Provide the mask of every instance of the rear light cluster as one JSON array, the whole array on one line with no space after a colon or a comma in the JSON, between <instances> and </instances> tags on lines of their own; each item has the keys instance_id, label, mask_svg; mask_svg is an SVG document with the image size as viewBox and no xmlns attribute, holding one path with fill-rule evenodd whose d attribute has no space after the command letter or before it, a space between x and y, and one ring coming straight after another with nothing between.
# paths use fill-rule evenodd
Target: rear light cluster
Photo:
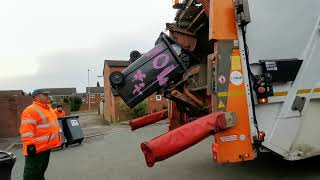
<instances>
[{"instance_id":1,"label":"rear light cluster","mask_svg":"<svg viewBox=\"0 0 320 180\"><path fill-rule=\"evenodd\" d=\"M254 139L254 143L260 144L265 141L265 132L263 131L259 131L256 137L255 135L253 138Z\"/></svg>"},{"instance_id":2,"label":"rear light cluster","mask_svg":"<svg viewBox=\"0 0 320 180\"><path fill-rule=\"evenodd\" d=\"M265 132L261 131L259 132L258 133L258 138L262 141L264 141L265 136Z\"/></svg>"},{"instance_id":3,"label":"rear light cluster","mask_svg":"<svg viewBox=\"0 0 320 180\"><path fill-rule=\"evenodd\" d=\"M268 103L268 97L273 95L272 81L272 77L270 73L266 73L262 75L255 75L254 78L254 89L256 93L258 100L259 103Z\"/></svg>"}]
</instances>

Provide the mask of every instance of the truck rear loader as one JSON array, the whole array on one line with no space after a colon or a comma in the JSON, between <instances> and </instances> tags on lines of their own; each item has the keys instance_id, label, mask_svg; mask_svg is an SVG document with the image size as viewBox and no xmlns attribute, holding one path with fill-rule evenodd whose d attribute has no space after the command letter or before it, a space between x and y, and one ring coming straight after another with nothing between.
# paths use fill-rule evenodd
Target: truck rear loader
<instances>
[{"instance_id":1,"label":"truck rear loader","mask_svg":"<svg viewBox=\"0 0 320 180\"><path fill-rule=\"evenodd\" d=\"M109 77L111 85L129 107L133 107L153 93L157 93L170 100L168 112L162 112L132 121L131 124L137 124L133 130L169 117L169 131L141 145L148 166L153 166L155 162L164 160L184 150L208 137L212 136L212 149L213 159L219 163L249 161L259 157L260 152L273 152L288 160L297 160L315 156L320 154L320 70L320 1L316 0L301 1L297 0L270 0L266 1L248 0L173 0L173 8L177 9L175 22L166 24L167 33L161 33L155 44L154 48L144 54L133 52L130 66L122 72L115 72Z\"/></svg>"}]
</instances>

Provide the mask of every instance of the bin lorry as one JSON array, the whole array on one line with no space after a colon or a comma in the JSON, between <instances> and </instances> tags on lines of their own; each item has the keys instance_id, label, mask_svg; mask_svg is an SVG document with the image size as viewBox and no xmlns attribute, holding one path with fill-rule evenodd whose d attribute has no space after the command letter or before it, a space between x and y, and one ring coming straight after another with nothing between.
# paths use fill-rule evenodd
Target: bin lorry
<instances>
[{"instance_id":1,"label":"bin lorry","mask_svg":"<svg viewBox=\"0 0 320 180\"><path fill-rule=\"evenodd\" d=\"M288 160L300 160L320 154L320 79L320 1L316 0L301 1L297 0L270 0L266 1L246 0L173 0L173 8L177 9L176 16L173 23L166 23L167 33L161 33L155 44L154 48L143 54L133 52L130 66L122 72L112 73L109 78L111 85L129 107L133 107L153 93L157 93L170 100L168 112L151 115L134 120L129 124L136 124L141 127L165 118L169 117L169 131L140 145L148 166L152 167L156 162L164 160L184 150L208 137L212 137L212 158L220 163L248 161L259 157L260 153L273 152Z\"/></svg>"}]
</instances>

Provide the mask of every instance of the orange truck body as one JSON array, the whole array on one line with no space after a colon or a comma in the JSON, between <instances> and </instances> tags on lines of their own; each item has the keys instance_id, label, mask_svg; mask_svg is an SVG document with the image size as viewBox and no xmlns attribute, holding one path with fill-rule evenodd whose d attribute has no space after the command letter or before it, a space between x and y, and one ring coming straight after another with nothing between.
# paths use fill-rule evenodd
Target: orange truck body
<instances>
[{"instance_id":1,"label":"orange truck body","mask_svg":"<svg viewBox=\"0 0 320 180\"><path fill-rule=\"evenodd\" d=\"M253 144L250 130L248 110L247 97L245 91L245 86L243 82L241 86L236 86L229 82L227 91L211 95L212 100L210 105L213 112L216 111L235 112L237 115L237 125L227 130L219 132L213 136L212 153L213 151L213 159L220 163L229 162L237 162L249 160L253 160L254 158ZM209 0L209 37L208 41L214 41L218 52L214 52L219 54L220 42L229 42L233 44L233 42L238 40L237 27L237 23L235 17L233 0ZM170 130L178 127L187 122L187 118L175 108L175 103L171 101L169 108ZM242 61L239 48L232 48L230 52L230 57L232 61L229 72L238 71L243 73L241 67ZM215 64L223 63L219 58L215 58L212 63L217 63Z\"/></svg>"}]
</instances>

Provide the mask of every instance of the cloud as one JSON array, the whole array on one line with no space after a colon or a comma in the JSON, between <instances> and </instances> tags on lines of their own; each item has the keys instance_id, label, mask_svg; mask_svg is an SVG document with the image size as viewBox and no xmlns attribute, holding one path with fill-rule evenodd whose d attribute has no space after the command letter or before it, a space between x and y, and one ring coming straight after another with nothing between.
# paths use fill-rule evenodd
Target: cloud
<instances>
[{"instance_id":1,"label":"cloud","mask_svg":"<svg viewBox=\"0 0 320 180\"><path fill-rule=\"evenodd\" d=\"M63 87L77 87L79 91L83 91L87 84L87 69L90 69L90 85L95 85L97 80L101 80L96 77L102 75L104 59L112 59L129 60L129 53L133 50L138 50L144 52L152 48L159 33L165 29L165 23L173 20L175 12L171 8L171 0L161 1L138 0L134 1L91 0L93 1L74 0L66 1L62 0L52 1L32 0L28 2L8 2L8 6L0 3L0 11L10 7L11 11L3 11L0 14L0 20L2 20L4 29L0 32L0 37L2 41L0 48L5 48L5 51L0 52L0 58L11 62L10 71L15 72L12 76L4 76L4 71L0 72L0 89L22 89L28 91L38 88ZM0 66L7 68L8 66L0 59ZM29 69L32 73L22 73L22 71L28 72ZM18 54L19 58L12 58Z\"/></svg>"},{"instance_id":2,"label":"cloud","mask_svg":"<svg viewBox=\"0 0 320 180\"><path fill-rule=\"evenodd\" d=\"M5 78L7 79L0 78L1 83L0 85L0 89L7 89L7 87L11 87L11 89L24 89L29 92L37 88L73 87L77 87L79 92L84 91L84 87L86 87L88 83L87 76L87 70L90 69L90 85L95 86L96 82L100 80L100 84L103 84L103 80L96 77L103 74L104 60L108 59L111 60L129 60L129 53L133 50L137 50L144 52L152 48L160 32L155 27L153 31L149 31L145 33L138 33L115 35L111 38L103 39L101 44L96 47L70 50L56 52L37 57L36 63L39 65L37 73L38 74L21 77Z\"/></svg>"}]
</instances>

